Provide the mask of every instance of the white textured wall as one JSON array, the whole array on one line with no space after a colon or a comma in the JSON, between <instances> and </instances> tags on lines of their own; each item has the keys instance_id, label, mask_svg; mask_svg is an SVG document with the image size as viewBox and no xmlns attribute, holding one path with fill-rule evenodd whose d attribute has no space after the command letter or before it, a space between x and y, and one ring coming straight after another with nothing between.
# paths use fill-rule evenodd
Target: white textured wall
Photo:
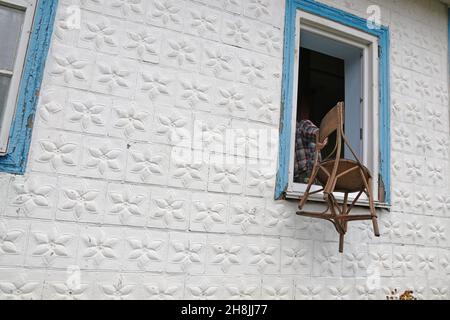
<instances>
[{"instance_id":1,"label":"white textured wall","mask_svg":"<svg viewBox=\"0 0 450 320\"><path fill-rule=\"evenodd\" d=\"M381 238L373 239L370 223L351 223L344 254L338 254L337 235L331 225L295 216L296 202L273 201L277 149L265 159L250 159L255 142L247 128L278 132L284 13L284 0L139 0L129 1L81 0L81 30L67 30L66 5L79 4L76 0L61 0L34 129L28 168L25 176L0 175L0 298L224 298L383 298L391 288L414 289L418 298L450 298L450 248L449 127L447 64L447 8L437 1L373 1L381 5L383 23L390 26L392 41L391 75L392 101L392 211L380 216ZM180 137L194 137L199 130L204 132L208 153L195 164L176 161L173 153ZM248 148L239 153L239 162L223 166L223 156L214 153L227 128L241 129L237 141ZM365 17L368 1L335 1L325 2ZM81 267L81 286L73 291L66 281L74 278L67 269ZM368 268L381 276L366 277Z\"/></svg>"}]
</instances>

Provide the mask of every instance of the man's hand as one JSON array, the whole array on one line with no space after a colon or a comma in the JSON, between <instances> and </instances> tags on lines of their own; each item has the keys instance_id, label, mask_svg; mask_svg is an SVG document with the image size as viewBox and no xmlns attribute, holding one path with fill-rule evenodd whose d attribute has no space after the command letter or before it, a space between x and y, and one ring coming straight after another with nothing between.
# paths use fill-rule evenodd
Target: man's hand
<instances>
[{"instance_id":1,"label":"man's hand","mask_svg":"<svg viewBox=\"0 0 450 320\"><path fill-rule=\"evenodd\" d=\"M319 150L323 149L327 144L328 142L328 138L325 138L325 139L322 143L318 141L316 144L316 148Z\"/></svg>"}]
</instances>

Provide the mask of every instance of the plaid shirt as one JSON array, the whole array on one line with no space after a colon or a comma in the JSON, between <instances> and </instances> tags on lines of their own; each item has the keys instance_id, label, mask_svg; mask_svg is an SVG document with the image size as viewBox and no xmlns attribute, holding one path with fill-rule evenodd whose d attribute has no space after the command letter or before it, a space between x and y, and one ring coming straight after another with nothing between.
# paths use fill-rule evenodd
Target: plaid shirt
<instances>
[{"instance_id":1,"label":"plaid shirt","mask_svg":"<svg viewBox=\"0 0 450 320\"><path fill-rule=\"evenodd\" d=\"M296 156L294 167L294 177L297 178L304 173L307 173L308 177L310 174L314 163L314 159L316 143L316 135L319 129L309 120L302 120L298 123L297 121L296 134L295 156Z\"/></svg>"}]
</instances>

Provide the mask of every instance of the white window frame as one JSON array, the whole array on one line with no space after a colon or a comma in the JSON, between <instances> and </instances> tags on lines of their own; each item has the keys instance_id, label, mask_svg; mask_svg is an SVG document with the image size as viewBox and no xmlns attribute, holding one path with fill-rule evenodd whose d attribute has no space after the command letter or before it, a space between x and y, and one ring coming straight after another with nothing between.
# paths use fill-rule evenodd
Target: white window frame
<instances>
[{"instance_id":1,"label":"white window frame","mask_svg":"<svg viewBox=\"0 0 450 320\"><path fill-rule=\"evenodd\" d=\"M0 0L0 5L18 9L24 11L25 15L14 65L12 72L7 70L0 70L0 74L10 76L11 78L10 85L8 93L8 97L6 101L4 114L0 131L0 156L7 154L10 131L16 110L18 94L23 69L25 62L26 54L31 33L37 2L39 0Z\"/></svg>"},{"instance_id":2,"label":"white window frame","mask_svg":"<svg viewBox=\"0 0 450 320\"><path fill-rule=\"evenodd\" d=\"M289 177L289 181L286 192L286 197L298 199L303 195L306 189L306 184L299 183L295 183L293 179L294 175L295 147L295 134L296 126L299 73L300 34L301 30L306 30L362 49L363 54L363 149L362 162L366 165L373 175L372 186L374 193L375 202L380 205L378 197L379 154L379 77L378 38L369 34L327 19L300 10L296 10L296 24L294 70L293 88L295 88L292 99L291 139L290 148ZM310 195L310 200L315 201L324 201L322 193ZM367 197L361 196L359 203L364 205L368 205ZM343 200L343 194L336 194L336 199ZM350 200L353 195L349 195Z\"/></svg>"}]
</instances>

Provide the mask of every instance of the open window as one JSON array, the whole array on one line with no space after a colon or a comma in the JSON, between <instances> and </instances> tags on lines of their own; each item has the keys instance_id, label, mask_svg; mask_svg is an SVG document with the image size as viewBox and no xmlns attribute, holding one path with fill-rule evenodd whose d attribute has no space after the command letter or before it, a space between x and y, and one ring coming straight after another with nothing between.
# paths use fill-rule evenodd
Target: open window
<instances>
[{"instance_id":1,"label":"open window","mask_svg":"<svg viewBox=\"0 0 450 320\"><path fill-rule=\"evenodd\" d=\"M345 134L364 165L368 167L374 178L373 190L380 190L374 194L377 203L384 202L383 182L378 179L380 163L379 154L379 130L380 124L379 111L379 40L376 36L322 17L296 9L294 54L293 61L292 102L290 133L289 167L287 187L284 192L286 197L299 198L305 190L308 173L300 172L295 164L296 158L296 130L298 122L305 119L311 120L318 128L324 115L340 101L345 101ZM351 159L350 151L346 149L342 152L345 158ZM333 141L329 141L328 146L334 146ZM316 200L323 200L319 193ZM325 148L324 153L331 151Z\"/></svg>"},{"instance_id":2,"label":"open window","mask_svg":"<svg viewBox=\"0 0 450 320\"><path fill-rule=\"evenodd\" d=\"M36 4L36 0L0 0L0 41L1 45L0 56L0 156L5 155L7 153L10 134L10 130L16 109L18 93L30 35Z\"/></svg>"}]
</instances>

